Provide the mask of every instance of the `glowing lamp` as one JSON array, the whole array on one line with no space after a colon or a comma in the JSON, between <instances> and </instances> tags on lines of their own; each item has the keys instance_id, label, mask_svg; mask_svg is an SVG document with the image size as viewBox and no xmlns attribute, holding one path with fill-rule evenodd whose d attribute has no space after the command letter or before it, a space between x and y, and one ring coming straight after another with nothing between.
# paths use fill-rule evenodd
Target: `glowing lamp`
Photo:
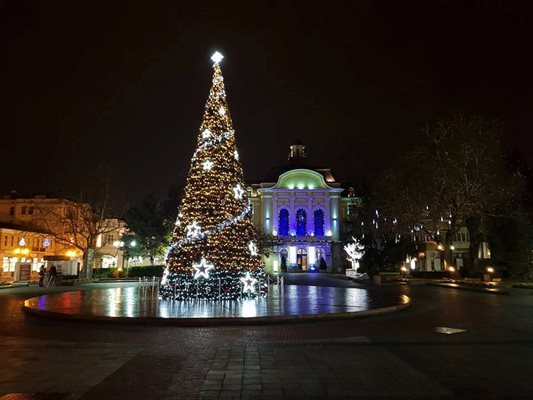
<instances>
[{"instance_id":1,"label":"glowing lamp","mask_svg":"<svg viewBox=\"0 0 533 400\"><path fill-rule=\"evenodd\" d=\"M449 272L453 272L451 273L455 272L455 268L452 266L451 266L448 268Z\"/></svg>"},{"instance_id":2,"label":"glowing lamp","mask_svg":"<svg viewBox=\"0 0 533 400\"><path fill-rule=\"evenodd\" d=\"M315 247L313 246L308 246L308 256L309 264L314 265L316 262L316 256Z\"/></svg>"},{"instance_id":3,"label":"glowing lamp","mask_svg":"<svg viewBox=\"0 0 533 400\"><path fill-rule=\"evenodd\" d=\"M488 267L487 266L486 271L491 274L495 272L493 271L495 271L493 267Z\"/></svg>"},{"instance_id":4,"label":"glowing lamp","mask_svg":"<svg viewBox=\"0 0 533 400\"><path fill-rule=\"evenodd\" d=\"M27 248L25 248L22 250L22 254L26 255L29 254L29 249Z\"/></svg>"},{"instance_id":5,"label":"glowing lamp","mask_svg":"<svg viewBox=\"0 0 533 400\"><path fill-rule=\"evenodd\" d=\"M65 254L67 255L65 256L72 258L76 257L76 251L74 250L68 250Z\"/></svg>"},{"instance_id":6,"label":"glowing lamp","mask_svg":"<svg viewBox=\"0 0 533 400\"><path fill-rule=\"evenodd\" d=\"M292 264L296 264L297 260L296 251L296 247L294 246L289 246L289 263Z\"/></svg>"}]
</instances>

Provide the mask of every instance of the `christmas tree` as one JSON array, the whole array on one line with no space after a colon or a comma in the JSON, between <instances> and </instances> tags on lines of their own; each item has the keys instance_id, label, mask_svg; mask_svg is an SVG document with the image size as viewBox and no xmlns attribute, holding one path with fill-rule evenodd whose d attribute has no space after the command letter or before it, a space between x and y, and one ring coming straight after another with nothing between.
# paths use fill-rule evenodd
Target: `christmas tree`
<instances>
[{"instance_id":1,"label":"christmas tree","mask_svg":"<svg viewBox=\"0 0 533 400\"><path fill-rule=\"evenodd\" d=\"M235 142L235 134L227 102L220 62L223 57L217 51L212 57L214 70L212 83L197 141L196 149L193 155L183 197L180 205L172 242L167 254L166 267L160 292L163 298L186 299L196 298L209 299L223 299L253 298L266 294L266 276L261 268L262 262L258 251L255 231L251 219L251 209L249 205L243 176L243 172Z\"/></svg>"}]
</instances>

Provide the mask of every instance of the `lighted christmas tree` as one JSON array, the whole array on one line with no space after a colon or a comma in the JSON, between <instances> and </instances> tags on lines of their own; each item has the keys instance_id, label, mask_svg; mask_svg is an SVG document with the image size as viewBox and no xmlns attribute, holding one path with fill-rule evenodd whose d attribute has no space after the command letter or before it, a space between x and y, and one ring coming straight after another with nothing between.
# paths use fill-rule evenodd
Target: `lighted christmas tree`
<instances>
[{"instance_id":1,"label":"lighted christmas tree","mask_svg":"<svg viewBox=\"0 0 533 400\"><path fill-rule=\"evenodd\" d=\"M220 62L223 57L217 51L212 57L214 70L212 83L197 141L197 146L192 158L184 195L180 205L172 242L167 255L167 264L160 292L163 298L188 299L192 298L221 299L253 298L266 294L266 276L263 271L261 258L258 252L256 236L251 219L251 213L243 177L243 172L235 142L235 134L227 102Z\"/></svg>"}]
</instances>

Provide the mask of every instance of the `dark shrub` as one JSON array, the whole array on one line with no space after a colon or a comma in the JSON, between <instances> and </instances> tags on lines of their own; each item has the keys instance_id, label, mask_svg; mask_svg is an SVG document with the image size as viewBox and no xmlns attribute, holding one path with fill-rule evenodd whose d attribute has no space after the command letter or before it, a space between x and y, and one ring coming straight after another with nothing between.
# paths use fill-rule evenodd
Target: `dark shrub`
<instances>
[{"instance_id":1,"label":"dark shrub","mask_svg":"<svg viewBox=\"0 0 533 400\"><path fill-rule=\"evenodd\" d=\"M158 277L162 277L165 265L149 265L147 266L138 266L130 267L127 271L127 277L135 278L138 277L150 277L154 276Z\"/></svg>"}]
</instances>

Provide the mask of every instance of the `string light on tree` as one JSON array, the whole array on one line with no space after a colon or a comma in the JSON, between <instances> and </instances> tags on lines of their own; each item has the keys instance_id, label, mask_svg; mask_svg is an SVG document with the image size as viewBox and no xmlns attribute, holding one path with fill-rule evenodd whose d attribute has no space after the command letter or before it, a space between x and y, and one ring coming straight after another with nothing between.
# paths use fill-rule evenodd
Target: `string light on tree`
<instances>
[{"instance_id":1,"label":"string light on tree","mask_svg":"<svg viewBox=\"0 0 533 400\"><path fill-rule=\"evenodd\" d=\"M214 268L213 264L207 262L205 258L202 258L200 262L201 263L193 263L192 266L195 271L194 278L195 279L203 278L208 279L209 277L209 271Z\"/></svg>"},{"instance_id":2,"label":"string light on tree","mask_svg":"<svg viewBox=\"0 0 533 400\"><path fill-rule=\"evenodd\" d=\"M244 182L244 177L235 142L235 134L229 110L220 64L223 58L218 52L212 56L213 66L212 88L210 89L198 135L197 145L192 156L183 196L178 210L180 224L176 224L171 244L167 252L165 281L159 292L163 298L182 300L191 298L225 300L265 296L267 289L266 276L262 268L262 261L257 248L251 248L249 243L256 243L256 233L252 223L251 214ZM245 286L241 280L245 275L255 287L244 291ZM214 175L212 170L215 164L220 174ZM229 195L231 201L224 201L225 194Z\"/></svg>"}]
</instances>

